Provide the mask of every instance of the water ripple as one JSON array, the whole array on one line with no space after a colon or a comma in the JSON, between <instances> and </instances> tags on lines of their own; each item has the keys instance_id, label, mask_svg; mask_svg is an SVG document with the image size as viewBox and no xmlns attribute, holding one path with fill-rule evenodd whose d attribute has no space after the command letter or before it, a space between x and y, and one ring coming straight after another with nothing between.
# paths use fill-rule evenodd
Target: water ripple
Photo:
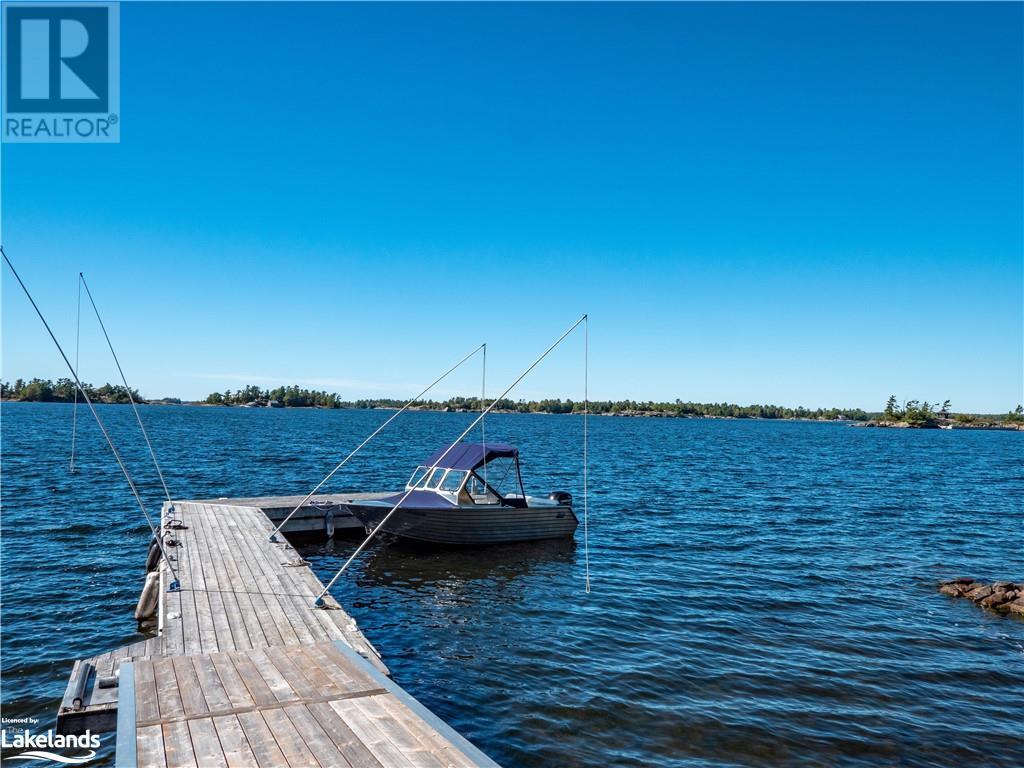
<instances>
[{"instance_id":1,"label":"water ripple","mask_svg":"<svg viewBox=\"0 0 1024 768\"><path fill-rule=\"evenodd\" d=\"M1021 434L851 429L840 425L703 420L592 419L591 595L582 593L583 540L436 553L372 547L334 591L390 665L397 681L505 766L1024 766L1024 623L936 594L934 581L954 575L1024 580L1024 442ZM139 639L131 614L142 583L148 530L94 427L80 425L80 474L68 475L69 406L3 404L3 422L3 706L5 717L35 716L51 723L72 660ZM181 498L304 492L386 415L381 413L146 407L144 413L173 493ZM579 496L579 418L499 415L489 420L488 437L518 443L524 451L524 480L537 493L559 488ZM395 488L444 435L455 436L468 421L467 414L410 413L338 477L332 491ZM159 510L161 487L125 408L101 407L152 511ZM355 543L342 540L303 550L322 579L334 573Z\"/></svg>"}]
</instances>

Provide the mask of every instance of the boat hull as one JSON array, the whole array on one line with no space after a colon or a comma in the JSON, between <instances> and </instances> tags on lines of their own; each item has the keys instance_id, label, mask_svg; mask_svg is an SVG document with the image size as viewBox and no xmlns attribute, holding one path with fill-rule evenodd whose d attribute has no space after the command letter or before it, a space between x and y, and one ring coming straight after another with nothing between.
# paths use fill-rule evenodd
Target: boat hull
<instances>
[{"instance_id":1,"label":"boat hull","mask_svg":"<svg viewBox=\"0 0 1024 768\"><path fill-rule=\"evenodd\" d=\"M518 508L501 506L453 507L449 509L399 508L388 520L381 532L400 541L439 545L478 545L545 540L571 537L579 522L569 506L553 506ZM368 533L375 529L392 508L388 505L376 504L350 504L346 507L362 522Z\"/></svg>"}]
</instances>

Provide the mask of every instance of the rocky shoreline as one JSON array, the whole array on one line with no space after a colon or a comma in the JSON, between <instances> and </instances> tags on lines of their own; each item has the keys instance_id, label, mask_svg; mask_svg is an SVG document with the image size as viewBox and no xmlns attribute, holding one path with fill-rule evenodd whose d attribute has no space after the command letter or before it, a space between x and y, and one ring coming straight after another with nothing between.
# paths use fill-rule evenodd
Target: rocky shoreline
<instances>
[{"instance_id":1,"label":"rocky shoreline","mask_svg":"<svg viewBox=\"0 0 1024 768\"><path fill-rule=\"evenodd\" d=\"M968 577L941 582L939 588L940 593L953 597L965 597L980 606L1000 613L1024 616L1024 584L1007 581L999 581L988 584Z\"/></svg>"},{"instance_id":2,"label":"rocky shoreline","mask_svg":"<svg viewBox=\"0 0 1024 768\"><path fill-rule=\"evenodd\" d=\"M885 421L872 419L867 421L852 422L851 426L873 428L918 429L952 429L963 430L967 429L978 430L1024 431L1024 423L1007 421L973 422L946 420L932 424L914 424L903 421Z\"/></svg>"}]
</instances>

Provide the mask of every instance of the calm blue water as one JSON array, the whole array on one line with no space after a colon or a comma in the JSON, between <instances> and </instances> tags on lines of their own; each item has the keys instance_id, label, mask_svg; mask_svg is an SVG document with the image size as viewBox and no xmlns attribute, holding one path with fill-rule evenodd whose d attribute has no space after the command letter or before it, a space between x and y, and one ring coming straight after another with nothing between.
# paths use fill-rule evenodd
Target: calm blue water
<instances>
[{"instance_id":1,"label":"calm blue water","mask_svg":"<svg viewBox=\"0 0 1024 768\"><path fill-rule=\"evenodd\" d=\"M934 583L949 576L1024 579L1024 433L876 430L815 423L593 418L592 422L591 595L584 594L582 528L574 544L506 547L476 552L431 554L373 548L335 590L404 687L505 766L745 766L787 765L1024 766L1024 623L937 594ZM72 661L138 639L131 613L139 592L149 532L87 413L81 410L81 474L67 474L70 405L3 404L2 631L3 715L52 721ZM179 498L304 492L386 415L380 412L153 407L143 409L173 494ZM473 418L466 414L414 413L402 417L337 479L331 490L378 490L400 486L416 463ZM507 415L488 419L488 437L521 445L528 491L580 490L580 421L577 417ZM100 408L157 514L162 496L127 407ZM309 549L319 575L326 581L354 543Z\"/></svg>"}]
</instances>

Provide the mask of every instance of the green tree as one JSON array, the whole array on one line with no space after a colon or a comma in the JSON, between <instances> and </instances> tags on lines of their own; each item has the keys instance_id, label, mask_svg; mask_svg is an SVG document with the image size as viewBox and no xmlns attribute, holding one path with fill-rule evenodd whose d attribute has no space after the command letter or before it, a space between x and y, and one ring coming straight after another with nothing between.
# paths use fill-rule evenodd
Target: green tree
<instances>
[{"instance_id":1,"label":"green tree","mask_svg":"<svg viewBox=\"0 0 1024 768\"><path fill-rule=\"evenodd\" d=\"M890 395L885 407L883 414L887 421L895 421L897 417L897 401L895 395Z\"/></svg>"},{"instance_id":2,"label":"green tree","mask_svg":"<svg viewBox=\"0 0 1024 768\"><path fill-rule=\"evenodd\" d=\"M20 398L27 401L48 402L53 400L53 391L51 381L36 378L31 381L23 388L19 394Z\"/></svg>"},{"instance_id":3,"label":"green tree","mask_svg":"<svg viewBox=\"0 0 1024 768\"><path fill-rule=\"evenodd\" d=\"M906 410L903 419L906 423L913 427L923 428L936 426L937 422L935 414L930 405L927 401L920 403L915 400L907 402Z\"/></svg>"}]
</instances>

